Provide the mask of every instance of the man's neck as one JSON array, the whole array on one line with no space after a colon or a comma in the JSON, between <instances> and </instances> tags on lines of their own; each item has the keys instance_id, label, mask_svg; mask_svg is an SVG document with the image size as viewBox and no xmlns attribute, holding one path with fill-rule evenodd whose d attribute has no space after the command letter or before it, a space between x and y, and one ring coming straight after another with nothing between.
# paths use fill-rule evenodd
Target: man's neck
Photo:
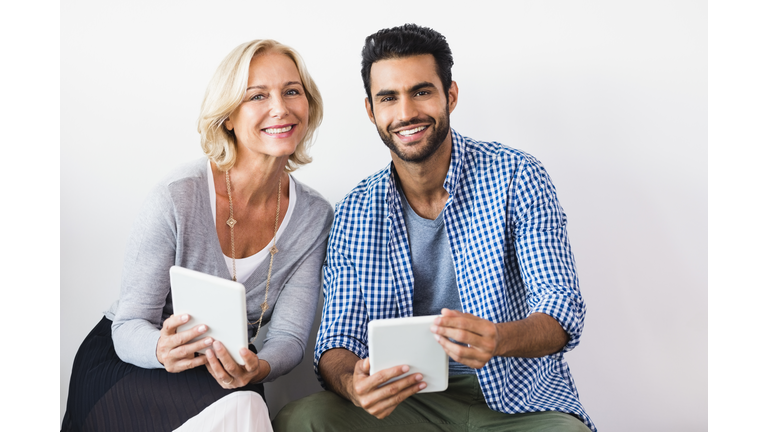
<instances>
[{"instance_id":1,"label":"man's neck","mask_svg":"<svg viewBox=\"0 0 768 432\"><path fill-rule=\"evenodd\" d=\"M451 135L449 134L446 140L434 154L426 160L416 163L402 161L392 152L393 162L404 194L411 208L421 217L433 220L437 218L444 207L448 197L448 193L443 186L451 162Z\"/></svg>"}]
</instances>

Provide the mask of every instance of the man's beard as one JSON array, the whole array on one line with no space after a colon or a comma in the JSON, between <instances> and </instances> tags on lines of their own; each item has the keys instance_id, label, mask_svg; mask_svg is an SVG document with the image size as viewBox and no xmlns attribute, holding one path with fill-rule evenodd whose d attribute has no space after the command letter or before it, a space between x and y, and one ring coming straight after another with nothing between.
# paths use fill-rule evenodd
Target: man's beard
<instances>
[{"instance_id":1,"label":"man's beard","mask_svg":"<svg viewBox=\"0 0 768 432\"><path fill-rule=\"evenodd\" d=\"M444 141L450 130L448 105L444 113L437 121L431 117L413 119L409 121L390 126L387 131L383 131L377 124L377 130L384 144L400 159L406 162L419 163L431 157L439 148ZM405 127L412 124L429 122L433 127L433 133L427 137L427 143L423 146L419 152L412 154L407 154L400 148L396 144L393 137L394 134L391 130Z\"/></svg>"}]
</instances>

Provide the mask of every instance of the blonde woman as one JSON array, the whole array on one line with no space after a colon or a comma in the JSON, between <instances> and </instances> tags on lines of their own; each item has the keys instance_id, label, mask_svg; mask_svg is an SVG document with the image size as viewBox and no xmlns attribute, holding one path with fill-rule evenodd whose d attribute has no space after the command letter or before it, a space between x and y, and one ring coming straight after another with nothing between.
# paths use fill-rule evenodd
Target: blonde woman
<instances>
[{"instance_id":1,"label":"blonde woman","mask_svg":"<svg viewBox=\"0 0 768 432\"><path fill-rule=\"evenodd\" d=\"M311 160L306 151L322 118L322 99L300 56L292 49L273 40L257 40L237 46L221 63L209 85L202 106L198 126L205 158L177 169L153 190L140 213L127 247L120 296L82 344L75 359L62 431L271 430L262 385L288 372L301 361L314 317L320 286L321 271L333 209L321 195L291 177L290 172ZM263 324L270 323L263 348L257 353L253 347L239 351L246 365L237 365L220 342L207 338L191 341L208 330L204 325L185 331L176 331L190 317L173 315L168 269L174 264L245 284L250 336L254 338ZM205 355L194 355L197 350L211 346Z\"/></svg>"}]
</instances>

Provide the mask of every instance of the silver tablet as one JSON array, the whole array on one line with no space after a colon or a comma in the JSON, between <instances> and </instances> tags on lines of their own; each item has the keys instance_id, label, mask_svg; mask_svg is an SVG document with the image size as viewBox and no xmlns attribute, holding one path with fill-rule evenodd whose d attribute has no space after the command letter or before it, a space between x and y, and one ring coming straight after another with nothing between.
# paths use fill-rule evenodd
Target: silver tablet
<instances>
[{"instance_id":1,"label":"silver tablet","mask_svg":"<svg viewBox=\"0 0 768 432\"><path fill-rule=\"evenodd\" d=\"M434 319L440 315L374 320L370 321L368 325L369 354L370 358L370 373L373 374L384 369L400 365L408 365L410 369L408 375L420 372L423 376L423 381L427 383L427 387L419 392L436 392L445 390L448 385L448 357L440 344L436 341L430 329Z\"/></svg>"},{"instance_id":2,"label":"silver tablet","mask_svg":"<svg viewBox=\"0 0 768 432\"><path fill-rule=\"evenodd\" d=\"M178 328L180 332L202 324L208 325L209 330L195 340L210 337L221 342L235 361L243 366L244 362L239 354L240 349L248 346L247 317L246 312L245 289L241 283L176 266L170 268L171 289L173 305L175 315L190 314L190 321ZM198 351L203 354L208 348Z\"/></svg>"}]
</instances>

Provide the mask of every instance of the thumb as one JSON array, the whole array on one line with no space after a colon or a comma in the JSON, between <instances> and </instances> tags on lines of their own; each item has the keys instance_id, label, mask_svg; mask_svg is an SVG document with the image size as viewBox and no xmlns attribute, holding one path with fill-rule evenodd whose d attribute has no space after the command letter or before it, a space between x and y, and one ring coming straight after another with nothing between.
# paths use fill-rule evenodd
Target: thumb
<instances>
[{"instance_id":1,"label":"thumb","mask_svg":"<svg viewBox=\"0 0 768 432\"><path fill-rule=\"evenodd\" d=\"M370 362L369 358L365 358L358 361L356 365L356 369L357 369L359 373L369 375L370 369Z\"/></svg>"}]
</instances>

